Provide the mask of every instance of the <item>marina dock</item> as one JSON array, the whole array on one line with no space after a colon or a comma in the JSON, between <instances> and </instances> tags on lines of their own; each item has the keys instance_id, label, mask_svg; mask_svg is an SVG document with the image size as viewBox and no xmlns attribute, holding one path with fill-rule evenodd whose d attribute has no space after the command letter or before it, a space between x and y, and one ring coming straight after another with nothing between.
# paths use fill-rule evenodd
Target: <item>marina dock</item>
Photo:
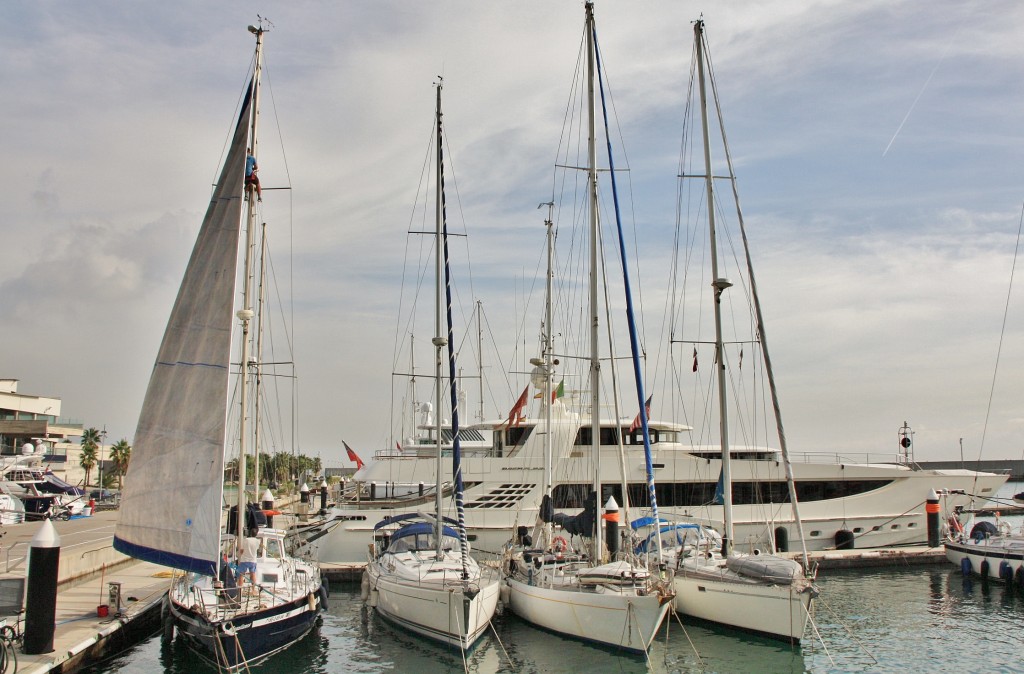
<instances>
[{"instance_id":1,"label":"marina dock","mask_svg":"<svg viewBox=\"0 0 1024 674\"><path fill-rule=\"evenodd\" d=\"M124 649L151 635L160 627L162 598L168 587L169 571L163 567L134 560L115 551L112 546L112 535L117 516L117 511L101 511L92 517L54 522L61 544L53 653L26 655L16 646L17 671L21 673L71 672ZM0 578L26 579L30 544L42 522L28 522L3 527L0 542L2 553ZM20 616L0 616L0 620L20 631L24 629L24 614ZM119 605L111 605L111 583L118 589ZM106 606L106 615L101 616L101 604Z\"/></svg>"}]
</instances>

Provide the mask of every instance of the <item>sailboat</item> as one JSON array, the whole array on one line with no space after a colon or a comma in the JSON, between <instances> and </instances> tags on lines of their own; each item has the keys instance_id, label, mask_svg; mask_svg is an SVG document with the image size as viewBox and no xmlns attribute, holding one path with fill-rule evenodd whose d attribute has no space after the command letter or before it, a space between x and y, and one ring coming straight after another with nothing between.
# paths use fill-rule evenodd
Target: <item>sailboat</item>
<instances>
[{"instance_id":1,"label":"sailboat","mask_svg":"<svg viewBox=\"0 0 1024 674\"><path fill-rule=\"evenodd\" d=\"M503 561L509 609L528 622L560 634L635 653L646 653L669 608L672 596L670 585L628 555L606 562L599 511L602 488L600 466L601 421L600 412L599 302L598 283L601 271L598 265L599 234L597 198L595 91L598 63L593 4L587 1L585 29L587 54L589 135L588 148L588 174L590 246L590 365L591 425L581 430L579 418L552 394L553 359L551 305L551 216L548 220L548 278L543 358L534 361L533 384L541 389L545 434L544 493L539 519L531 536L523 528L507 548ZM578 431L589 430L593 483L582 514L574 517L552 511L552 445L571 446ZM579 534L591 540L589 553L576 552L554 527L558 523L567 534ZM518 424L518 411L512 412L508 424ZM617 551L617 539L608 540L611 552ZM618 509L612 498L606 505Z\"/></svg>"},{"instance_id":2,"label":"sailboat","mask_svg":"<svg viewBox=\"0 0 1024 674\"><path fill-rule=\"evenodd\" d=\"M790 559L764 553L743 554L736 551L733 527L729 408L728 369L732 366L725 348L722 321L722 296L733 284L720 274L716 235L716 209L710 145L705 67L707 48L703 20L694 23L696 71L699 86L701 125L704 154L704 179L710 250L712 302L715 328L715 369L717 381L718 414L722 469L719 495L724 511L724 532L718 547L712 544L716 539L696 528L689 539L670 549L675 558L675 610L688 616L775 638L797 642L802 638L809 619L810 604L819 592L804 572L807 565L806 547L803 554L804 566ZM787 479L794 520L799 530L801 522L770 363L759 302L747 252L747 278L751 291L760 345L770 386L783 460L787 467ZM727 149L725 153L731 178L732 166Z\"/></svg>"},{"instance_id":3,"label":"sailboat","mask_svg":"<svg viewBox=\"0 0 1024 674\"><path fill-rule=\"evenodd\" d=\"M451 308L451 281L444 204L444 174L441 99L441 82L436 87L435 129L436 133L436 182L435 283L436 303L435 326L435 403L438 411L436 441L436 480L434 512L409 513L385 518L376 524L362 583L363 597L382 617L416 634L464 651L470 649L484 633L496 611L500 593L500 577L496 569L481 565L471 556L465 526L455 356ZM442 366L445 346L448 353L452 440L451 445L453 485L457 520L443 517L442 453L441 415L444 381ZM441 333L444 322L447 326L446 337Z\"/></svg>"},{"instance_id":4,"label":"sailboat","mask_svg":"<svg viewBox=\"0 0 1024 674\"><path fill-rule=\"evenodd\" d=\"M238 470L238 504L225 532L222 524L225 466L228 427L233 317L239 319L240 357L238 466L246 467L250 390L253 244L257 201L244 182L247 157L257 155L257 123L264 26L248 26L256 39L254 69L224 163L168 322L145 396L133 445L132 461L124 482L113 547L124 554L185 572L173 578L167 598L170 619L180 635L200 655L228 672L247 668L296 642L311 630L325 604L327 594L317 565L289 555L283 530L268 528L258 508L246 503L246 469ZM230 562L247 537L259 539L255 571L237 578ZM243 218L246 232L241 309L234 311L238 256Z\"/></svg>"}]
</instances>

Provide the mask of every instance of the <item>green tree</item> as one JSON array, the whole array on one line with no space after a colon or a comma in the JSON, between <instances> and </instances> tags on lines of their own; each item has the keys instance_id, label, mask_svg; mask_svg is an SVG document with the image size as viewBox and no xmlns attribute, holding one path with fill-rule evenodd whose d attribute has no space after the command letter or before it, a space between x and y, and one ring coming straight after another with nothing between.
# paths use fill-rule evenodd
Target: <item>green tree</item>
<instances>
[{"instance_id":1,"label":"green tree","mask_svg":"<svg viewBox=\"0 0 1024 674\"><path fill-rule=\"evenodd\" d=\"M126 473L130 461L132 448L125 439L121 439L116 444L111 447L110 456L117 473L118 489L121 490L123 486L123 477Z\"/></svg>"},{"instance_id":2,"label":"green tree","mask_svg":"<svg viewBox=\"0 0 1024 674\"><path fill-rule=\"evenodd\" d=\"M85 471L85 484L89 485L91 470L97 465L97 454L101 437L100 431L95 428L89 428L84 430L81 440L81 448L80 465Z\"/></svg>"}]
</instances>

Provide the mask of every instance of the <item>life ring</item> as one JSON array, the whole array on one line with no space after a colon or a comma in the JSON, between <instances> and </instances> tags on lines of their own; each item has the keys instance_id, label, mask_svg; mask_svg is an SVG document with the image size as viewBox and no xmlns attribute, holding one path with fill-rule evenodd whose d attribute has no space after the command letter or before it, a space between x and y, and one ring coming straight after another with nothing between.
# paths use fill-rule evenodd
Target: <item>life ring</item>
<instances>
[{"instance_id":1,"label":"life ring","mask_svg":"<svg viewBox=\"0 0 1024 674\"><path fill-rule=\"evenodd\" d=\"M568 542L563 536L557 536L552 539L552 547L555 551L559 553L563 552L569 548Z\"/></svg>"}]
</instances>

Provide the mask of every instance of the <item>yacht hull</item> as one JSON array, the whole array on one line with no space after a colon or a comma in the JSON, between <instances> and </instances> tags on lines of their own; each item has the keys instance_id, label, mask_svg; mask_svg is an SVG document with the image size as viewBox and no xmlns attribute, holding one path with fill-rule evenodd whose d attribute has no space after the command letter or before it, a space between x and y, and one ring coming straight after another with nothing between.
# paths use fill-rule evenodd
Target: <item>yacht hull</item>
<instances>
[{"instance_id":1,"label":"yacht hull","mask_svg":"<svg viewBox=\"0 0 1024 674\"><path fill-rule=\"evenodd\" d=\"M506 580L509 590L509 607L516 615L537 626L567 636L635 653L645 653L671 605L670 601L656 593L641 595L634 591L600 588L596 591L535 586L508 576Z\"/></svg>"},{"instance_id":2,"label":"yacht hull","mask_svg":"<svg viewBox=\"0 0 1024 674\"><path fill-rule=\"evenodd\" d=\"M911 470L896 465L820 464L794 464L797 482L832 483L871 480L883 483L877 488L850 497L800 501L804 538L808 551L835 549L839 531L851 533L856 549L924 544L928 538L924 501L930 491L963 490L968 494L994 494L1005 481L1007 476L966 471ZM476 552L498 553L511 537L516 525L535 522L539 511L532 504L541 502L540 472L527 468L504 470L498 459L491 459L485 465L473 464L466 472L474 477L474 484L465 491L467 535ZM424 508L418 499L377 501L362 499L339 503L330 509L322 525L306 532L317 560L328 563L358 563L366 559L365 545L372 535L374 523L388 516ZM772 550L771 541L780 540L779 529L785 529L791 551L799 548L799 538L789 503L733 505L736 550ZM659 486L672 483L677 491L684 491L689 485L717 478L717 467L681 458L675 462L668 461L660 473L673 480L659 478ZM694 507L666 505L659 496L660 515L669 519L693 518L719 528L724 518L721 506ZM733 462L734 476L768 474L781 470L772 462L750 462ZM969 505L971 495L953 494L943 497L943 508L951 512L956 505ZM424 480L433 480L433 466L422 465ZM514 498L508 497L511 482L517 490ZM613 476L605 481L614 485Z\"/></svg>"},{"instance_id":3,"label":"yacht hull","mask_svg":"<svg viewBox=\"0 0 1024 674\"><path fill-rule=\"evenodd\" d=\"M809 591L801 591L795 586L734 582L686 575L678 571L673 583L676 595L673 601L675 610L687 617L784 641L799 641L803 637L809 614L813 593Z\"/></svg>"},{"instance_id":4,"label":"yacht hull","mask_svg":"<svg viewBox=\"0 0 1024 674\"><path fill-rule=\"evenodd\" d=\"M313 627L321 609L325 591L321 591L264 609L238 614L227 620L213 620L201 611L172 602L170 606L175 628L192 650L221 669L231 672L243 670L283 650L305 636Z\"/></svg>"},{"instance_id":5,"label":"yacht hull","mask_svg":"<svg viewBox=\"0 0 1024 674\"><path fill-rule=\"evenodd\" d=\"M373 560L364 571L364 587L369 605L383 618L413 633L448 646L465 650L472 647L488 627L496 609L499 598L500 583L496 574L488 570L483 573L478 586L479 592L470 597L458 583L426 582L397 577L389 573Z\"/></svg>"},{"instance_id":6,"label":"yacht hull","mask_svg":"<svg viewBox=\"0 0 1024 674\"><path fill-rule=\"evenodd\" d=\"M949 561L968 573L978 574L986 579L1010 581L1024 587L1024 536L1007 536L1005 537L995 537L976 542L971 540L957 541L947 541L945 545L946 556Z\"/></svg>"}]
</instances>

